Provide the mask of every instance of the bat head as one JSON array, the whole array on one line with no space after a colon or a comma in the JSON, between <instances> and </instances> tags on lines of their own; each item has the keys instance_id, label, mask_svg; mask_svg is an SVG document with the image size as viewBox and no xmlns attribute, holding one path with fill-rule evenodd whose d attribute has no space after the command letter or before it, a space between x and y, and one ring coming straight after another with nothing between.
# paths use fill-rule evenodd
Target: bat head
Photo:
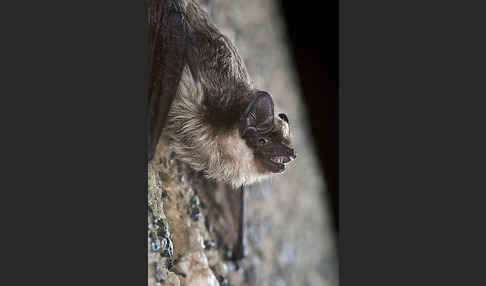
<instances>
[{"instance_id":1,"label":"bat head","mask_svg":"<svg viewBox=\"0 0 486 286\"><path fill-rule=\"evenodd\" d=\"M285 113L278 114L278 118L274 116L274 105L270 94L263 91L257 91L254 98L245 111L242 118L241 136L253 152L255 158L267 172L276 173L282 173L286 168L287 164L297 157L296 156L290 140L289 120Z\"/></svg>"}]
</instances>

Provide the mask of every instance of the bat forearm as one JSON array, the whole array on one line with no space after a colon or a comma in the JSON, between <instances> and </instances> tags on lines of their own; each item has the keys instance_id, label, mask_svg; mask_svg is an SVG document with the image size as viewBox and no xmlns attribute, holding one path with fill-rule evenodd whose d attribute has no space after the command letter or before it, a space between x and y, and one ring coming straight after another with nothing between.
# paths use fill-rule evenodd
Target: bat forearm
<instances>
[{"instance_id":1,"label":"bat forearm","mask_svg":"<svg viewBox=\"0 0 486 286\"><path fill-rule=\"evenodd\" d=\"M186 38L185 31L183 10L179 1L161 1L157 10L154 5L155 2L151 2L153 9L149 12L156 17L149 33L151 41L148 47L151 47L149 68L150 82L149 88L148 125L148 158L151 159L155 150L158 141L165 126L170 108L175 97L185 63Z\"/></svg>"}]
</instances>

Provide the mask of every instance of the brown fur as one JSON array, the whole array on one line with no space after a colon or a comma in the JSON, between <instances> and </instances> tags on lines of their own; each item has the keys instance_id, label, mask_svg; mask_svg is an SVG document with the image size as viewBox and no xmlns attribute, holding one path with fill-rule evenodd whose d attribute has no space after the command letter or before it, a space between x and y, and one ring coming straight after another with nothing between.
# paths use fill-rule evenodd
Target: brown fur
<instances>
[{"instance_id":1,"label":"brown fur","mask_svg":"<svg viewBox=\"0 0 486 286\"><path fill-rule=\"evenodd\" d=\"M254 91L249 77L243 62L236 49L228 39L220 33L209 21L205 12L192 0L184 0L182 6L184 10L184 24L189 41L198 45L189 45L187 52L187 64L184 68L177 92L169 112L167 125L164 131L172 139L171 147L182 161L186 162L194 169L203 173L209 178L228 183L236 187L252 184L271 175L254 156L252 151L240 136L239 128L241 123L240 118L253 97ZM288 124L276 116L275 121L275 126L285 137L289 137Z\"/></svg>"}]
</instances>

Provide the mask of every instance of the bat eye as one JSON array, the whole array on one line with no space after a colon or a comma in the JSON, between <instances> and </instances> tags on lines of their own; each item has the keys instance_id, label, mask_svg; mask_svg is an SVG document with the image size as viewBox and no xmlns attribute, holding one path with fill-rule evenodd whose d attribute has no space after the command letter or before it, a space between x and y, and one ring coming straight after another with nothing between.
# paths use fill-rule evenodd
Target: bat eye
<instances>
[{"instance_id":1,"label":"bat eye","mask_svg":"<svg viewBox=\"0 0 486 286\"><path fill-rule=\"evenodd\" d=\"M258 143L261 145L265 145L268 141L268 140L262 137L258 139Z\"/></svg>"}]
</instances>

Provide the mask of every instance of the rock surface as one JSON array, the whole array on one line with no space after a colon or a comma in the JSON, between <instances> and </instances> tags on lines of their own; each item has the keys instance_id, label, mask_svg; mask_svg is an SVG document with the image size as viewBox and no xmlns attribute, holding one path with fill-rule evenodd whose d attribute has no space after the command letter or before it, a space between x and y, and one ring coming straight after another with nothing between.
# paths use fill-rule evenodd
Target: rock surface
<instances>
[{"instance_id":1,"label":"rock surface","mask_svg":"<svg viewBox=\"0 0 486 286\"><path fill-rule=\"evenodd\" d=\"M225 233L224 221L218 211L221 200L215 186L179 162L168 146L167 139L163 137L157 148L156 156L148 165L148 200L149 206L148 229L148 285L338 285L337 260L330 220L322 192L325 188L322 172L315 157L315 146L312 146L305 110L300 98L297 82L289 55L284 30L276 1L270 0L210 0L200 2L218 28L235 43L256 86L271 93L277 106L287 113L291 123L293 141L298 157L283 175L252 187L247 192L247 236L248 256L238 263L227 260L227 249L221 236Z\"/></svg>"}]
</instances>

